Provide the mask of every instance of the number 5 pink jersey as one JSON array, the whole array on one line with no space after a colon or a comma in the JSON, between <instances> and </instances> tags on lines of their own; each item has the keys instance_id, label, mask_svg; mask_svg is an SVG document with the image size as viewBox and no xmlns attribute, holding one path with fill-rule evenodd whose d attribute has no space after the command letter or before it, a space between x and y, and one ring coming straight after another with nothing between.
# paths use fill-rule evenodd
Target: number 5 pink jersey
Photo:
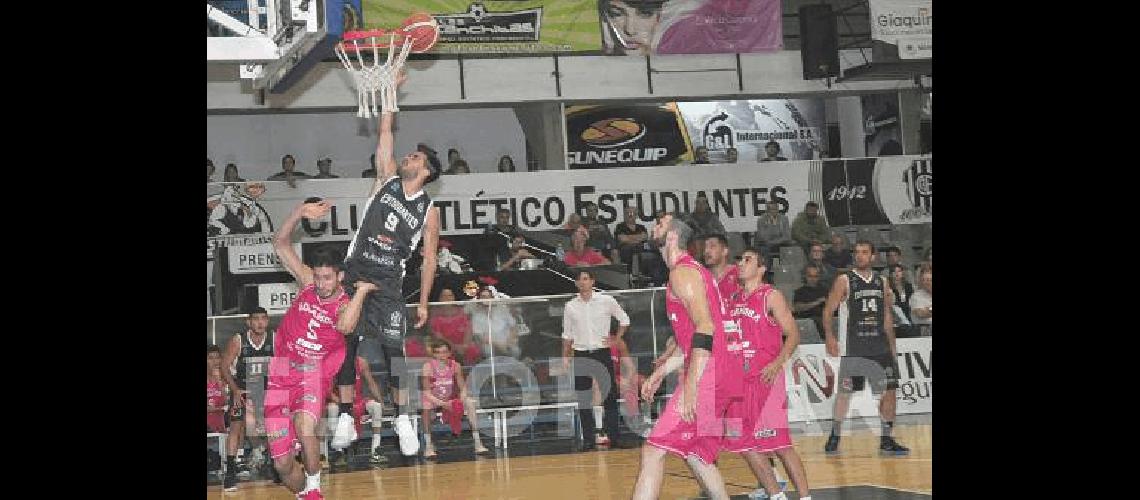
<instances>
[{"instance_id":1,"label":"number 5 pink jersey","mask_svg":"<svg viewBox=\"0 0 1140 500\"><path fill-rule=\"evenodd\" d=\"M281 321L274 340L275 363L271 364L270 377L285 377L291 380L301 381L297 374L317 371L324 378L331 378L337 373L343 360L345 343L343 334L336 330L339 308L349 302L349 297L341 290L330 299L323 300L317 295L315 285L311 284L302 289Z\"/></svg>"}]
</instances>

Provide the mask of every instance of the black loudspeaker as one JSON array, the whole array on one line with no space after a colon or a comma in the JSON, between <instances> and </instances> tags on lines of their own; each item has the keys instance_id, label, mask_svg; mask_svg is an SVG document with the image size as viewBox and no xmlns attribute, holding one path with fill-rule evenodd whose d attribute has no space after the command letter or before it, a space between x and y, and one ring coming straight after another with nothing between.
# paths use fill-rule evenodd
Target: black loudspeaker
<instances>
[{"instance_id":1,"label":"black loudspeaker","mask_svg":"<svg viewBox=\"0 0 1140 500\"><path fill-rule=\"evenodd\" d=\"M800 47L803 70L803 76L805 80L839 76L840 72L839 64L837 20L830 4L814 4L801 6L799 12L801 48Z\"/></svg>"}]
</instances>

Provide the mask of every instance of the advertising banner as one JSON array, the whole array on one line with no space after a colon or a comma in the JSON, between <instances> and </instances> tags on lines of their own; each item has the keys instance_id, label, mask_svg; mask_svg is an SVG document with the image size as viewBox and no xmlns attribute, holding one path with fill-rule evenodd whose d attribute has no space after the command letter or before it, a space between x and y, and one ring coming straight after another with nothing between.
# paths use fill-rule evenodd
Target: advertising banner
<instances>
[{"instance_id":1,"label":"advertising banner","mask_svg":"<svg viewBox=\"0 0 1140 500\"><path fill-rule=\"evenodd\" d=\"M932 0L869 0L870 22L872 39L898 46L899 59L932 59Z\"/></svg>"},{"instance_id":2,"label":"advertising banner","mask_svg":"<svg viewBox=\"0 0 1140 500\"><path fill-rule=\"evenodd\" d=\"M725 163L819 159L826 151L827 141L823 135L826 128L824 103L822 99L772 99L693 102L677 102L678 107L695 150L702 147L707 150L707 163ZM765 147L773 140L776 144L775 148Z\"/></svg>"},{"instance_id":3,"label":"advertising banner","mask_svg":"<svg viewBox=\"0 0 1140 500\"><path fill-rule=\"evenodd\" d=\"M493 222L496 209L506 209L517 226L530 231L561 229L572 212L583 213L586 201L598 203L600 221L609 225L620 220L624 205L635 206L643 223L651 222L656 210L691 212L696 197L704 192L727 231L755 231L755 219L769 199L776 201L792 220L810 200L818 201L831 226L870 224L902 224L932 222L932 157L899 156L848 160L767 162L736 165L697 165L681 168L642 167L443 176L425 189L440 209L441 235L477 234ZM318 221L302 221L301 242L347 241L359 226L372 179L337 179L302 183L291 189L284 181L226 185L224 194L207 195L207 257L220 248L270 244L274 228L306 197L319 196L333 203L331 214Z\"/></svg>"},{"instance_id":4,"label":"advertising banner","mask_svg":"<svg viewBox=\"0 0 1140 500\"><path fill-rule=\"evenodd\" d=\"M604 49L607 54L621 55L742 53L782 50L783 44L782 3L778 0L598 0L597 5L600 14Z\"/></svg>"},{"instance_id":5,"label":"advertising banner","mask_svg":"<svg viewBox=\"0 0 1140 500\"><path fill-rule=\"evenodd\" d=\"M685 130L674 102L661 105L586 106L570 106L566 111L567 162L571 169L626 167L664 165L691 158Z\"/></svg>"},{"instance_id":6,"label":"advertising banner","mask_svg":"<svg viewBox=\"0 0 1140 500\"><path fill-rule=\"evenodd\" d=\"M832 417L835 394L839 387L839 359L827 356L824 344L805 344L798 347L793 357L785 366L789 411L789 421L826 420ZM897 362L899 369L899 386L896 392L897 414L932 413L932 338L906 338L897 340ZM852 396L848 417L873 417L878 415L877 404L868 387Z\"/></svg>"},{"instance_id":7,"label":"advertising banner","mask_svg":"<svg viewBox=\"0 0 1140 500\"><path fill-rule=\"evenodd\" d=\"M411 14L421 12L430 13L440 26L440 39L430 53L447 54L495 54L499 53L532 54L559 52L598 52L601 48L597 2L593 0L435 0L431 1L419 0L363 0L365 26L371 29L377 28L390 29L397 27Z\"/></svg>"}]
</instances>

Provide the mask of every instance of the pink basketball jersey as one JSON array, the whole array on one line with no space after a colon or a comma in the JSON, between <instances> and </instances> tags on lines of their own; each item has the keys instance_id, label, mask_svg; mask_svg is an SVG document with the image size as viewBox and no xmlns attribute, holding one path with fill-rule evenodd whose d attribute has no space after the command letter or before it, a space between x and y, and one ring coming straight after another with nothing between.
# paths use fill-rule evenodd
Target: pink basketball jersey
<instances>
[{"instance_id":1,"label":"pink basketball jersey","mask_svg":"<svg viewBox=\"0 0 1140 500\"><path fill-rule=\"evenodd\" d=\"M452 359L448 359L446 363L441 363L437 360L433 359L425 365L425 369L429 370L429 377L431 384L431 392L433 396L446 401L452 399L455 393L455 371L457 367L457 363Z\"/></svg>"},{"instance_id":2,"label":"pink basketball jersey","mask_svg":"<svg viewBox=\"0 0 1140 500\"><path fill-rule=\"evenodd\" d=\"M226 403L226 393L224 383L221 381L215 381L207 380L207 396L208 404L220 410L223 409Z\"/></svg>"},{"instance_id":3,"label":"pink basketball jersey","mask_svg":"<svg viewBox=\"0 0 1140 500\"><path fill-rule=\"evenodd\" d=\"M743 289L730 301L729 308L730 317L741 329L743 344L743 357L746 375L752 378L758 377L761 369L777 356L782 346L782 329L767 313L767 300L773 289L769 284L762 284L758 289L749 294Z\"/></svg>"},{"instance_id":4,"label":"pink basketball jersey","mask_svg":"<svg viewBox=\"0 0 1140 500\"><path fill-rule=\"evenodd\" d=\"M288 361L288 367L279 362L271 369L271 377L313 371L319 366L322 377L328 377L329 369L333 375L340 367L340 363L343 359L345 342L343 334L336 330L339 308L351 300L343 290L339 290L333 297L327 300L321 300L317 295L315 285L311 284L302 289L283 318L274 338L274 346L275 360L285 357ZM336 367L323 366L325 360L333 353L338 353L341 360L335 360Z\"/></svg>"},{"instance_id":5,"label":"pink basketball jersey","mask_svg":"<svg viewBox=\"0 0 1140 500\"><path fill-rule=\"evenodd\" d=\"M743 373L738 330L734 324L726 325L727 315L714 278L710 271L686 253L678 260L676 267L689 267L695 269L701 274L706 294L706 298L714 328L713 337L712 362L707 365L715 368L715 390L718 399L739 397L743 391ZM691 344L695 329L695 325L683 303L673 292L669 283L666 295L666 311L670 318L677 343L684 353L686 373L691 359ZM726 333L726 326L733 331Z\"/></svg>"},{"instance_id":6,"label":"pink basketball jersey","mask_svg":"<svg viewBox=\"0 0 1140 500\"><path fill-rule=\"evenodd\" d=\"M739 267L733 264L727 266L725 274L720 278L716 280L717 286L722 300L730 300L741 288L739 282Z\"/></svg>"}]
</instances>

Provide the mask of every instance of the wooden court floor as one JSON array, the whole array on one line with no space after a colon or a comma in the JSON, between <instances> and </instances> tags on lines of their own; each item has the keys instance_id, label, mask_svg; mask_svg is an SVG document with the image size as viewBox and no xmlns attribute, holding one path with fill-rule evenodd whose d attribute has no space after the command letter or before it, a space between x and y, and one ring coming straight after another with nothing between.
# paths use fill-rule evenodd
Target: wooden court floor
<instances>
[{"instance_id":1,"label":"wooden court floor","mask_svg":"<svg viewBox=\"0 0 1140 500\"><path fill-rule=\"evenodd\" d=\"M322 475L323 491L327 499L405 499L410 498L449 499L628 499L637 477L639 449L620 450L486 459L438 464L428 463L417 466ZM793 434L794 442L807 470L809 484L813 488L871 485L918 493L932 494L931 424L896 425L895 437L912 451L909 457L885 458L878 456L878 435L869 429L845 430L838 457L827 457L822 450L827 435ZM238 492L223 493L220 486L210 486L206 497L211 500L287 500L296 498L282 487L266 481L240 483ZM699 495L699 488L685 464L674 456L668 456L661 499L690 499ZM756 482L745 462L736 454L722 453L718 463L731 495L744 494L755 489Z\"/></svg>"}]
</instances>

